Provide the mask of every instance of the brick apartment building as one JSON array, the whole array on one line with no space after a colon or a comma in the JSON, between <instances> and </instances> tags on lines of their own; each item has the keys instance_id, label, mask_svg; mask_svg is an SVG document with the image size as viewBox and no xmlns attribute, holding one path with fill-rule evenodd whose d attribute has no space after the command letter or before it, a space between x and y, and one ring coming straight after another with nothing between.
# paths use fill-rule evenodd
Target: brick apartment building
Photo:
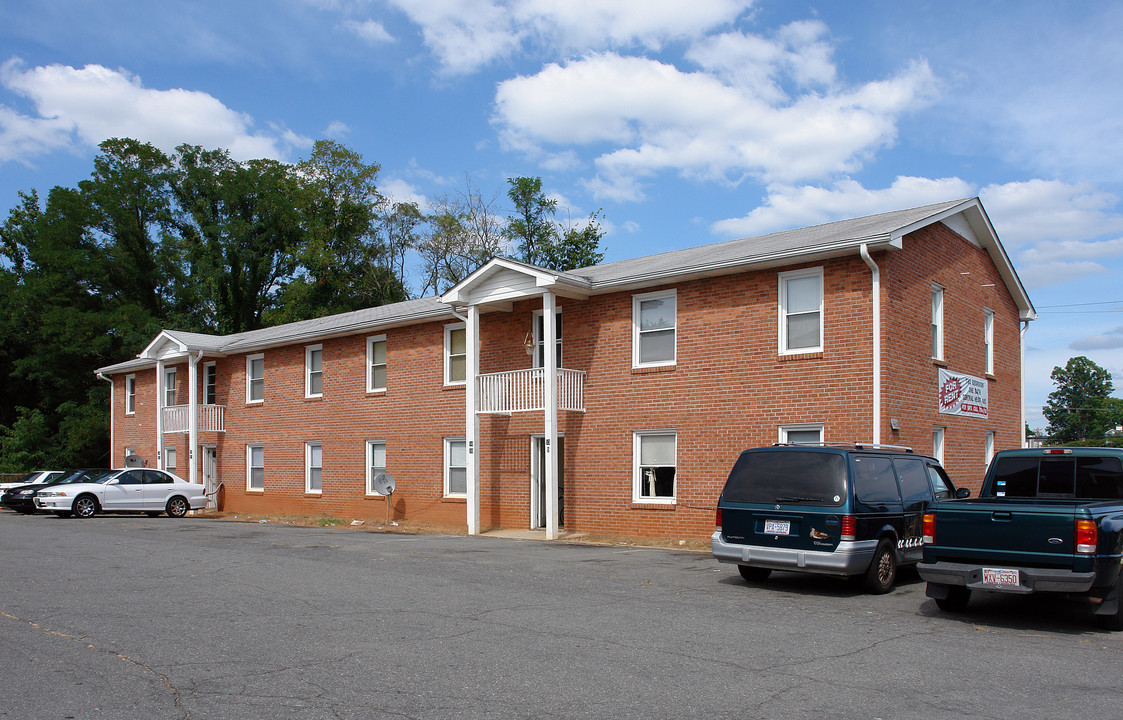
<instances>
[{"instance_id":1,"label":"brick apartment building","mask_svg":"<svg viewBox=\"0 0 1123 720\"><path fill-rule=\"evenodd\" d=\"M715 503L729 469L741 449L778 442L868 442L908 446L940 457L956 483L977 490L992 451L1023 445L1022 368L1024 330L1036 313L978 199L966 199L562 272L498 258L443 295L228 336L164 331L133 360L97 371L112 383L112 462L120 466L129 454L207 485L228 511L381 519L385 516L478 532L494 528L542 528L551 539L564 530L699 540L711 534ZM392 474L397 486L389 499L375 492L379 474Z\"/></svg>"}]
</instances>

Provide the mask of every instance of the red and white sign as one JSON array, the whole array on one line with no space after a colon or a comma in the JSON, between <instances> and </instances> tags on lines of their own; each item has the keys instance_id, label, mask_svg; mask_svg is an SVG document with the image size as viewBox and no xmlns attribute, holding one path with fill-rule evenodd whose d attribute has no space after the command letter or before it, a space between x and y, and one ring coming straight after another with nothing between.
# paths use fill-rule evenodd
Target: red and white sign
<instances>
[{"instance_id":1,"label":"red and white sign","mask_svg":"<svg viewBox=\"0 0 1123 720\"><path fill-rule=\"evenodd\" d=\"M949 371L941 368L939 372L939 412L943 414L961 415L982 418L988 418L988 384L985 379Z\"/></svg>"}]
</instances>

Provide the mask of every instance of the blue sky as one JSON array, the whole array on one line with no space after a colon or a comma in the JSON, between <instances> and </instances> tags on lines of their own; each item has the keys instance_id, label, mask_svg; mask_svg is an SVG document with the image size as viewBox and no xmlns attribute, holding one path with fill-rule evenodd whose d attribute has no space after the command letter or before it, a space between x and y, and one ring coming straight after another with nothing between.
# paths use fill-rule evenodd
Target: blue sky
<instances>
[{"instance_id":1,"label":"blue sky","mask_svg":"<svg viewBox=\"0 0 1123 720\"><path fill-rule=\"evenodd\" d=\"M1040 409L1052 387L1049 372L1075 355L1086 355L1109 370L1123 393L1123 3L1079 1L805 2L771 0L292 0L256 3L234 1L10 0L0 5L0 207L14 207L18 191L74 184L88 175L98 141L115 136L135 137L169 150L183 142L230 149L234 157L300 160L318 138L337 139L380 165L383 193L423 204L464 189L467 178L487 194L504 192L508 176L539 176L565 215L577 220L603 207L608 261L978 194L1040 313L1027 334L1026 401L1029 424L1044 427Z\"/></svg>"}]
</instances>

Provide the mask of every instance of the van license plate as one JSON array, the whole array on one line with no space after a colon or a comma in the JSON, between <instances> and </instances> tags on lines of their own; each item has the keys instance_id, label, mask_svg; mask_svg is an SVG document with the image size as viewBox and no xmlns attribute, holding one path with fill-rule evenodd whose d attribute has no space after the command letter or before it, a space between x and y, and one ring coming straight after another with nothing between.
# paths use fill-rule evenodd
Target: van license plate
<instances>
[{"instance_id":1,"label":"van license plate","mask_svg":"<svg viewBox=\"0 0 1123 720\"><path fill-rule=\"evenodd\" d=\"M788 535L790 532L790 521L786 520L781 521L777 520L765 520L764 529L764 534L781 535Z\"/></svg>"},{"instance_id":2,"label":"van license plate","mask_svg":"<svg viewBox=\"0 0 1123 720\"><path fill-rule=\"evenodd\" d=\"M1014 569L1006 569L982 568L983 582L987 584L1010 586L1018 586L1020 583L1020 575L1018 570Z\"/></svg>"}]
</instances>

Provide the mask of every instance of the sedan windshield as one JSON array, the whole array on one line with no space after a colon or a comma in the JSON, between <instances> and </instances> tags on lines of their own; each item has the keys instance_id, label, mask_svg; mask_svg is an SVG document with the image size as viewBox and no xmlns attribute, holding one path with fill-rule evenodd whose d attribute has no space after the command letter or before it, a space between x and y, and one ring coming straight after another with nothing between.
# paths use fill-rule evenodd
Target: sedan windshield
<instances>
[{"instance_id":1,"label":"sedan windshield","mask_svg":"<svg viewBox=\"0 0 1123 720\"><path fill-rule=\"evenodd\" d=\"M113 471L103 470L79 470L66 475L51 484L57 484L90 483L101 482L113 474Z\"/></svg>"}]
</instances>

